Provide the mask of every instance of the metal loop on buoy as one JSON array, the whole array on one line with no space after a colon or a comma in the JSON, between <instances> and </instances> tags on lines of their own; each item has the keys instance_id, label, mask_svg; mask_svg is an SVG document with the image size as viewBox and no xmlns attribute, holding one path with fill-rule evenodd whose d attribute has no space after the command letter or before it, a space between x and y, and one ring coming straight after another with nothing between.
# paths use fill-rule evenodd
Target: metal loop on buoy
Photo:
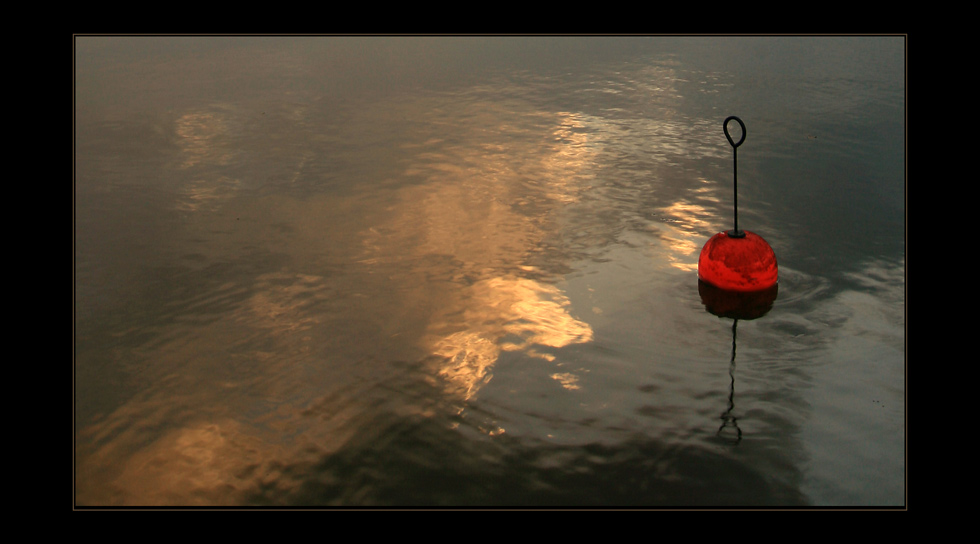
<instances>
[{"instance_id":1,"label":"metal loop on buoy","mask_svg":"<svg viewBox=\"0 0 980 544\"><path fill-rule=\"evenodd\" d=\"M736 116L729 116L724 122L723 127L724 133L730 144L733 148L737 148L739 146L744 142L746 135L746 129L744 124L741 119ZM729 132L728 127L729 122L733 120L737 121L741 128L742 132L741 139L736 143L732 138Z\"/></svg>"},{"instance_id":2,"label":"metal loop on buoy","mask_svg":"<svg viewBox=\"0 0 980 544\"><path fill-rule=\"evenodd\" d=\"M742 238L745 236L744 232L738 228L738 210L737 187L737 147L744 142L747 132L744 124L740 118L734 115L726 118L723 124L723 130L726 137L733 148L733 181L734 203L733 209L734 211L734 228L727 233L729 237L736 238ZM728 123L733 120L737 121L741 128L741 137L737 143L732 138L728 129Z\"/></svg>"}]
</instances>

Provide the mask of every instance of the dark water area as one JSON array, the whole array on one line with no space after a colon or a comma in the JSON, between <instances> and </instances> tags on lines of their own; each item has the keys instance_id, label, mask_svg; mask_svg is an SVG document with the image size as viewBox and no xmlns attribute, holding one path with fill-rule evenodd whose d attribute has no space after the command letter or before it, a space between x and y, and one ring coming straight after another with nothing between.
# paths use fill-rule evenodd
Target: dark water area
<instances>
[{"instance_id":1,"label":"dark water area","mask_svg":"<svg viewBox=\"0 0 980 544\"><path fill-rule=\"evenodd\" d=\"M74 494L76 506L491 507L904 507L906 498L905 213L905 40L901 37L78 37L74 40ZM696 262L709 237L732 226L733 153L721 126L728 115L739 115L748 130L738 153L739 226L764 236L779 258L778 296L765 316L737 320L708 313L699 290Z\"/></svg>"}]
</instances>

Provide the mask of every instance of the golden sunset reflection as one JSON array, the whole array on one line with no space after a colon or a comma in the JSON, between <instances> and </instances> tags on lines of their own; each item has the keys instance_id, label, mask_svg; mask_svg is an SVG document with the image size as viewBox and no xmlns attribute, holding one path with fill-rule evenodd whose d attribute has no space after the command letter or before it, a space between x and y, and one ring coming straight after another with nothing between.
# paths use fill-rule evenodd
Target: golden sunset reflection
<instances>
[{"instance_id":1,"label":"golden sunset reflection","mask_svg":"<svg viewBox=\"0 0 980 544\"><path fill-rule=\"evenodd\" d=\"M661 239L666 243L672 253L665 254L670 266L688 272L697 272L697 259L700 248L694 241L684 238L679 238L668 235L664 235Z\"/></svg>"},{"instance_id":2,"label":"golden sunset reflection","mask_svg":"<svg viewBox=\"0 0 980 544\"><path fill-rule=\"evenodd\" d=\"M576 390L580 388L578 384L578 377L570 373L565 372L563 373L556 373L551 375L552 378L560 383L562 387L568 390Z\"/></svg>"},{"instance_id":3,"label":"golden sunset reflection","mask_svg":"<svg viewBox=\"0 0 980 544\"><path fill-rule=\"evenodd\" d=\"M590 342L593 338L593 330L589 324L573 317L570 312L568 299L557 287L524 278L512 276L496 278L479 282L467 290L467 301L462 320L468 326L467 330L436 338L433 342L433 353L447 359L446 365L438 372L449 381L451 390L459 392L466 400L490 379L490 369L502 351L523 351L529 356L548 361L554 361L554 355L540 352L541 348L560 348L573 344Z\"/></svg>"},{"instance_id":4,"label":"golden sunset reflection","mask_svg":"<svg viewBox=\"0 0 980 544\"><path fill-rule=\"evenodd\" d=\"M421 100L363 114L370 117L402 117L420 120L418 138L403 135L405 160L373 179L355 181L375 185L371 199L313 193L303 198L277 194L235 201L234 212L202 214L192 227L220 234L222 242L208 252L206 263L220 263L225 253L243 249L282 256L284 266L222 287L196 299L172 302L168 307L174 316L195 316L211 305L224 309L203 315L190 338L165 325L148 372L163 379L180 379L188 401L152 394L125 405L82 431L98 445L102 435L136 450L121 464L113 447L95 447L80 454L86 488L99 490L81 501L105 504L231 504L265 482L283 481L270 459L305 457L295 449L311 443L321 452L340 450L358 435L371 412L363 390L334 390L328 382L317 401L300 406L290 400L307 385L282 378L296 373L357 372L349 354L371 360L377 344L387 342L393 357L421 357L448 401L470 401L493 377L493 367L503 353L520 354L546 371L566 392L580 391L580 376L562 368L561 348L593 341L593 329L561 289L562 274L533 265L532 258L554 231L563 207L576 201L592 182L597 144L589 139L595 120L572 112L545 114L520 103L473 101L465 124L455 117L443 119L435 103ZM189 212L215 212L240 195L241 181L215 167L240 161L230 140L238 136L234 109L217 107L183 114L175 123L184 182L177 190L177 209ZM211 402L254 411L265 427L243 424L236 414L207 413ZM289 183L315 157L315 149L293 153L289 171L275 173ZM359 337L336 340L338 320L357 315ZM269 428L287 436L308 423L316 417L317 427L296 442L270 438ZM502 426L482 421L477 430L490 436L507 432ZM392 409L413 411L425 418L435 413L431 408L395 405ZM253 338L267 338L271 344L249 346ZM171 405L194 407L173 415ZM390 182L394 189L380 192L375 186ZM357 153L369 155L380 151L365 147Z\"/></svg>"},{"instance_id":5,"label":"golden sunset reflection","mask_svg":"<svg viewBox=\"0 0 980 544\"><path fill-rule=\"evenodd\" d=\"M400 189L398 203L389 208L389 220L364 231L362 264L380 268L442 256L441 262L455 263L446 289L440 291L428 325L427 350L444 361L436 372L445 382L447 391L465 400L471 398L492 376L492 367L503 351L520 351L534 359L553 364L556 355L546 350L592 341L592 326L573 316L568 299L556 285L539 279L553 275L525 264L547 234L560 207L576 201L592 173L595 150L588 140L587 120L572 112L557 113L548 127L541 113L507 110L498 102L477 102L467 105L475 122L467 127L446 124L447 135L422 137L404 175L424 178L424 183ZM438 114L425 116L438 122ZM463 144L446 145L449 139Z\"/></svg>"},{"instance_id":6,"label":"golden sunset reflection","mask_svg":"<svg viewBox=\"0 0 980 544\"><path fill-rule=\"evenodd\" d=\"M174 127L182 157L180 168L192 171L231 164L235 156L235 150L229 139L232 134L227 108L216 107L213 111L197 111L184 114L175 121ZM177 200L177 208L182 211L194 212L201 211L213 211L222 203L235 195L240 187L240 180L224 175L213 176L208 172L189 182L181 191L183 196Z\"/></svg>"},{"instance_id":7,"label":"golden sunset reflection","mask_svg":"<svg viewBox=\"0 0 980 544\"><path fill-rule=\"evenodd\" d=\"M275 335L308 330L320 321L317 317L305 309L311 304L326 297L323 278L314 275L277 272L260 276L254 288L254 293L249 299L246 306L248 312L238 317L239 321L268 329Z\"/></svg>"},{"instance_id":8,"label":"golden sunset reflection","mask_svg":"<svg viewBox=\"0 0 980 544\"><path fill-rule=\"evenodd\" d=\"M589 123L594 124L599 120L581 114L570 112L558 112L560 122L553 135L557 145L553 154L545 155L544 160L547 171L551 172L555 180L560 185L554 190L549 192L547 196L558 202L565 204L577 201L576 194L584 188L568 184L567 178L573 177L590 171L597 150L595 143L591 141L587 132Z\"/></svg>"},{"instance_id":9,"label":"golden sunset reflection","mask_svg":"<svg viewBox=\"0 0 980 544\"><path fill-rule=\"evenodd\" d=\"M179 138L178 143L184 156L181 166L185 169L204 164L217 165L227 165L234 156L234 148L229 145L228 136L230 132L228 116L226 112L216 110L214 111L199 111L186 113L175 121L175 132Z\"/></svg>"},{"instance_id":10,"label":"golden sunset reflection","mask_svg":"<svg viewBox=\"0 0 980 544\"><path fill-rule=\"evenodd\" d=\"M197 179L190 182L183 190L183 197L177 201L177 209L190 212L203 211L213 211L230 198L236 194L240 186L239 180L224 176L220 176L215 179Z\"/></svg>"},{"instance_id":11,"label":"golden sunset reflection","mask_svg":"<svg viewBox=\"0 0 980 544\"><path fill-rule=\"evenodd\" d=\"M168 432L127 457L122 465L114 463L118 454L111 445L105 445L88 457L78 477L82 489L96 491L80 494L79 502L113 506L130 505L153 506L180 505L192 506L233 503L252 490L257 482L276 480L279 475L264 465L264 461L276 453L270 444L257 438L239 422L226 418L219 421L200 421ZM125 414L113 414L120 421Z\"/></svg>"},{"instance_id":12,"label":"golden sunset reflection","mask_svg":"<svg viewBox=\"0 0 980 544\"><path fill-rule=\"evenodd\" d=\"M678 201L662 209L663 214L668 220L672 224L684 230L693 231L710 227L714 218L711 212L703 206L683 201Z\"/></svg>"},{"instance_id":13,"label":"golden sunset reflection","mask_svg":"<svg viewBox=\"0 0 980 544\"><path fill-rule=\"evenodd\" d=\"M697 270L697 260L700 247L698 239L705 230L710 230L716 221L710 210L704 206L685 201L678 201L662 209L662 213L669 228L660 233L659 237L669 251L664 255L670 266L685 271L692 272Z\"/></svg>"}]
</instances>

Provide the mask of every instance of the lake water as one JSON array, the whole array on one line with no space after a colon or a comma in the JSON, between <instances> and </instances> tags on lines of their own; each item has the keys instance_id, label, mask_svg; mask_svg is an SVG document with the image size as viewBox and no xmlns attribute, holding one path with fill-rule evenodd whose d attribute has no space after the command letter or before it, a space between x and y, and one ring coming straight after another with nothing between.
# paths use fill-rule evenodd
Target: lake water
<instances>
[{"instance_id":1,"label":"lake water","mask_svg":"<svg viewBox=\"0 0 980 544\"><path fill-rule=\"evenodd\" d=\"M906 501L905 182L905 39L895 37L78 37L74 40L74 489L76 506L697 507L904 506ZM764 236L779 262L778 298L763 317L737 320L708 313L698 290L699 250L714 233L732 228L733 153L721 126L728 115L739 115L748 130L738 153L739 226Z\"/></svg>"}]
</instances>

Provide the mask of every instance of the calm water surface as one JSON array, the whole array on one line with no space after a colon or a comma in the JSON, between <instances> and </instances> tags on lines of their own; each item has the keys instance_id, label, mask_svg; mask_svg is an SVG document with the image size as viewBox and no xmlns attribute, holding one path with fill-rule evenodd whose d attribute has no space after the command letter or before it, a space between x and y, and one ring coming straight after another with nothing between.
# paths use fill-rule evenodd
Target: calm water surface
<instances>
[{"instance_id":1,"label":"calm water surface","mask_svg":"<svg viewBox=\"0 0 980 544\"><path fill-rule=\"evenodd\" d=\"M75 41L74 319L75 497L76 505L497 506L901 506L905 504L905 41L901 38L128 38L78 37ZM766 237L780 260L779 294L768 315L736 321L706 312L695 275L701 245L732 222L732 151L721 128L728 115L739 115L748 129L739 153L739 225Z\"/></svg>"}]
</instances>

